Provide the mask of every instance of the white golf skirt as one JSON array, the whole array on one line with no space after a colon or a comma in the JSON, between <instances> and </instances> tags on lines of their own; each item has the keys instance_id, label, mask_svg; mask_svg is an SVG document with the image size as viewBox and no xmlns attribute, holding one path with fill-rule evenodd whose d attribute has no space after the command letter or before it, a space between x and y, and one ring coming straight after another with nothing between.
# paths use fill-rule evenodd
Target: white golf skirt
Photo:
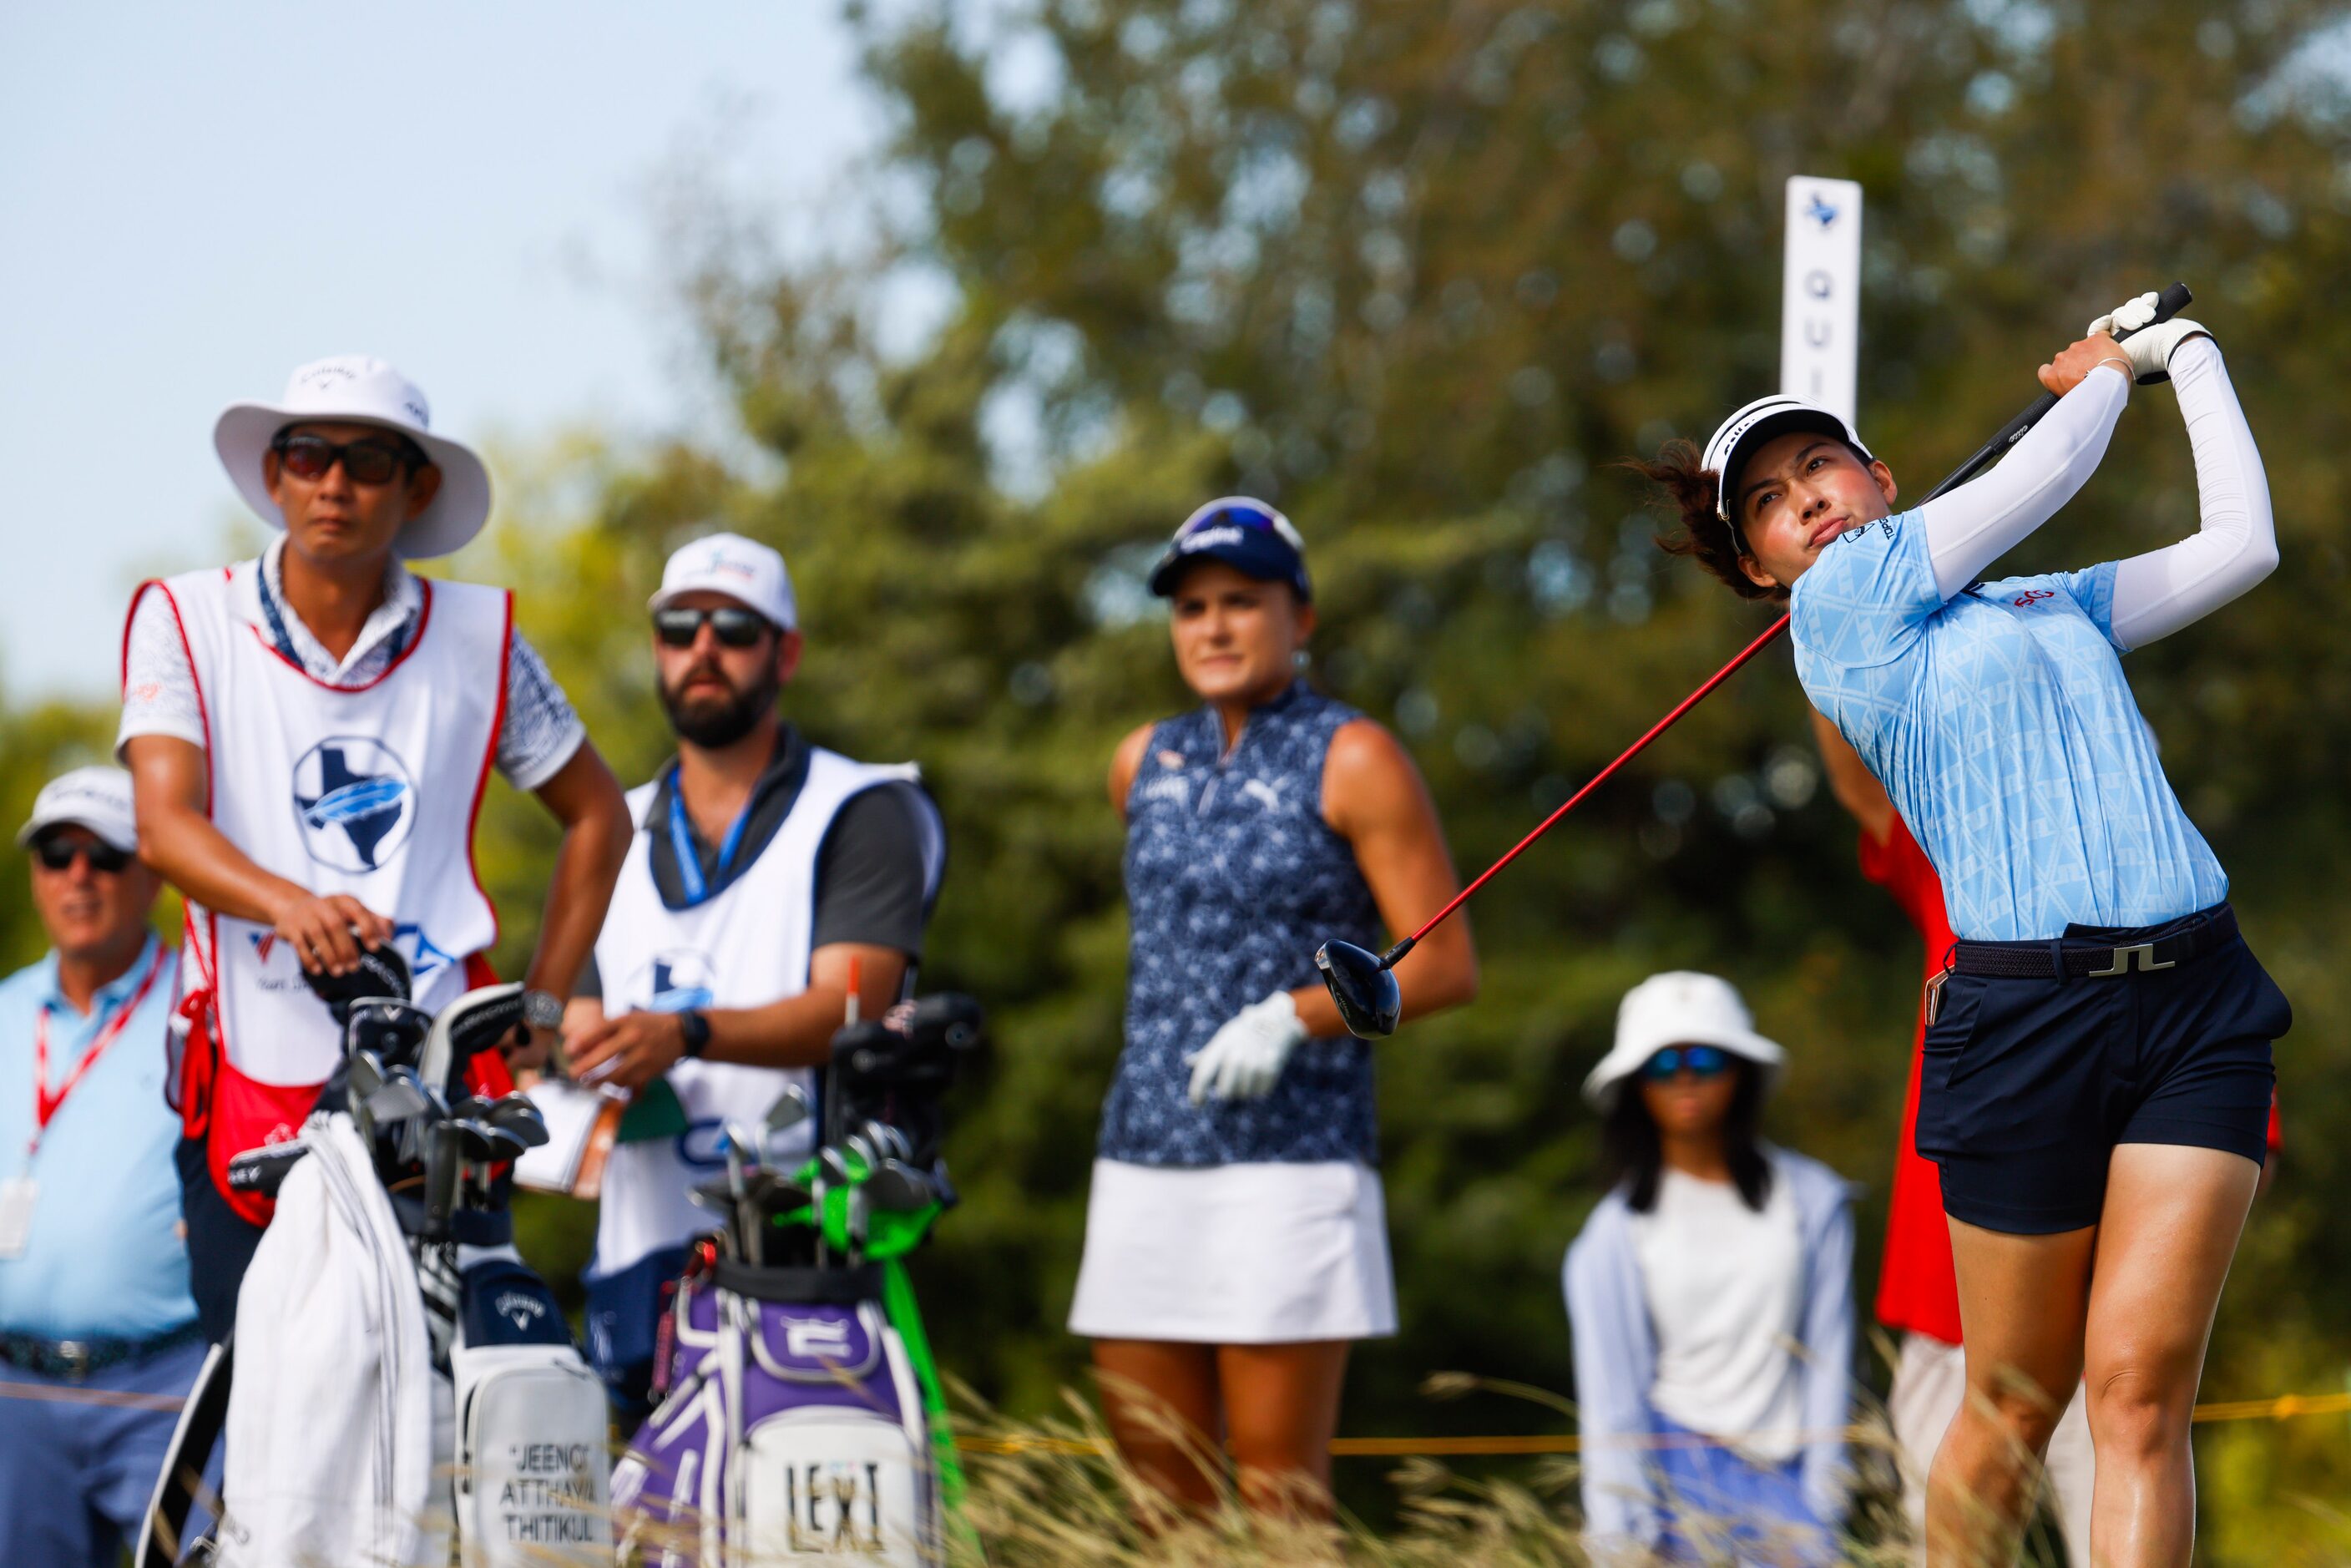
<instances>
[{"instance_id":1,"label":"white golf skirt","mask_svg":"<svg viewBox=\"0 0 2351 1568\"><path fill-rule=\"evenodd\" d=\"M1384 1337L1396 1333L1396 1307L1378 1172L1353 1162L1249 1163L1205 1167L1158 1167L1098 1159L1093 1168L1083 1255L1070 1320L1071 1331L1085 1337L1228 1344L1261 1344Z\"/></svg>"}]
</instances>

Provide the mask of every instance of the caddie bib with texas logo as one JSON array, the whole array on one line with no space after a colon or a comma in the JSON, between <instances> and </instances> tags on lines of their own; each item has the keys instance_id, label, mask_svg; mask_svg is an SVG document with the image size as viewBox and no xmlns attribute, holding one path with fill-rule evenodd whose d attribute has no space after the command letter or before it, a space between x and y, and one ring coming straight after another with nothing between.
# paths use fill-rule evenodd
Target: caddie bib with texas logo
<instances>
[{"instance_id":1,"label":"caddie bib with texas logo","mask_svg":"<svg viewBox=\"0 0 2351 1568\"><path fill-rule=\"evenodd\" d=\"M435 1011L468 988L468 959L496 940L496 915L472 864L472 835L503 715L512 601L504 590L431 581L409 643L376 680L349 688L319 682L283 654L261 625L256 561L143 584L131 607L152 589L170 604L194 676L207 752L210 821L260 868L321 894L347 894L395 923L395 945L411 964L416 1003ZM190 1136L204 1136L214 1181L226 1193L225 1161L237 1152L293 1135L337 1061L341 1042L329 1012L307 987L298 954L268 926L189 904L181 978L190 1031L180 1074L182 1108ZM247 1218L266 1222L266 1200L229 1193Z\"/></svg>"},{"instance_id":2,"label":"caddie bib with texas logo","mask_svg":"<svg viewBox=\"0 0 2351 1568\"><path fill-rule=\"evenodd\" d=\"M683 908L668 908L657 887L650 861L653 838L668 825L653 818L659 779L631 790L627 800L637 828L595 948L608 1012L754 1008L801 994L810 981L818 861L827 833L843 803L869 788L920 778L914 767L864 765L812 746L805 779L782 823L754 862L713 895ZM815 1072L686 1059L666 1073L686 1113L688 1127L674 1138L622 1144L613 1150L602 1181L595 1264L598 1276L617 1272L661 1248L677 1246L710 1228L709 1215L690 1202L691 1188L723 1166L722 1127L729 1120L758 1125L787 1085L799 1084L815 1100ZM943 841L933 820L925 834L925 894L935 892L943 868ZM813 1124L802 1123L798 1147L773 1146L773 1157L789 1163L807 1153Z\"/></svg>"}]
</instances>

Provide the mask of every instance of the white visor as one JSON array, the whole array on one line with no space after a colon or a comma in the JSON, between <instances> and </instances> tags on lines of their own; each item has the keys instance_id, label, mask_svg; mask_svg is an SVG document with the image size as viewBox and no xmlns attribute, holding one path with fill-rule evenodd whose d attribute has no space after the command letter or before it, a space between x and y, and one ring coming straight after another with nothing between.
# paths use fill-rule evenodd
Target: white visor
<instances>
[{"instance_id":1,"label":"white visor","mask_svg":"<svg viewBox=\"0 0 2351 1568\"><path fill-rule=\"evenodd\" d=\"M1757 450L1770 441L1793 431L1813 430L1842 439L1866 461L1876 461L1849 423L1832 411L1783 392L1755 400L1734 413L1720 424L1705 446L1700 465L1718 476L1717 514L1723 522L1736 526L1734 499L1740 473Z\"/></svg>"}]
</instances>

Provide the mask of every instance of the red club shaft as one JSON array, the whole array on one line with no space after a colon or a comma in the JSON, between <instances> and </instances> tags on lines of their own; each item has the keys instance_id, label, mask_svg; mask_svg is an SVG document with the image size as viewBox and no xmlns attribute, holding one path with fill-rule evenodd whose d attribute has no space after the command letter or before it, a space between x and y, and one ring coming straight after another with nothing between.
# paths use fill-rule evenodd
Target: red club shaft
<instances>
[{"instance_id":1,"label":"red club shaft","mask_svg":"<svg viewBox=\"0 0 2351 1568\"><path fill-rule=\"evenodd\" d=\"M1541 837L1587 797L1787 629L1791 620L1784 614L1664 716L1468 886L1384 956L1384 967L1391 966L1428 933L1450 915L1489 880Z\"/></svg>"}]
</instances>

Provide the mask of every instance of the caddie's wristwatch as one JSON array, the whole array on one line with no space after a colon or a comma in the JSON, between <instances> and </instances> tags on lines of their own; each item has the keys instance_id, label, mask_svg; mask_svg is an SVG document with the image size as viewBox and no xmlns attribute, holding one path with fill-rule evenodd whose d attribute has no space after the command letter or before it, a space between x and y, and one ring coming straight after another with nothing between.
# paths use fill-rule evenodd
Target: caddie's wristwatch
<instances>
[{"instance_id":1,"label":"caddie's wristwatch","mask_svg":"<svg viewBox=\"0 0 2351 1568\"><path fill-rule=\"evenodd\" d=\"M712 1030L708 1020L701 1010L688 1009L679 1014L684 1039L683 1056L688 1059L701 1059L710 1040Z\"/></svg>"},{"instance_id":2,"label":"caddie's wristwatch","mask_svg":"<svg viewBox=\"0 0 2351 1568\"><path fill-rule=\"evenodd\" d=\"M523 993L523 1016L525 1024L531 1030L555 1031L560 1030L565 1009L563 1000L549 992L538 989L528 989Z\"/></svg>"}]
</instances>

